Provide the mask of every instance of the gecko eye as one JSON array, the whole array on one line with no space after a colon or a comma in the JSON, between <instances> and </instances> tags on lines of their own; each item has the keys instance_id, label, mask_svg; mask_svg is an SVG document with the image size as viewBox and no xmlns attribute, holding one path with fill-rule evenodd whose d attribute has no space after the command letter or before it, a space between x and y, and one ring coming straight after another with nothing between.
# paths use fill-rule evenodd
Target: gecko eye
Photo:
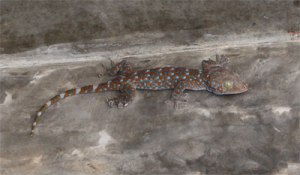
<instances>
[{"instance_id":1,"label":"gecko eye","mask_svg":"<svg viewBox=\"0 0 300 175\"><path fill-rule=\"evenodd\" d=\"M223 83L224 87L228 89L232 87L232 85L231 81L226 81Z\"/></svg>"}]
</instances>

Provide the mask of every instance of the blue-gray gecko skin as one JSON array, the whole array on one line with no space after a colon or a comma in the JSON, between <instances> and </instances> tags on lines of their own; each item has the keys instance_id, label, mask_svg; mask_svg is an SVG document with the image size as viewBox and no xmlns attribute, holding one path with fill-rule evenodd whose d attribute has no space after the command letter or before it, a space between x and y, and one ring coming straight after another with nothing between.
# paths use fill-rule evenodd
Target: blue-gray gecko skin
<instances>
[{"instance_id":1,"label":"blue-gray gecko skin","mask_svg":"<svg viewBox=\"0 0 300 175\"><path fill-rule=\"evenodd\" d=\"M171 89L175 89L171 99L174 103L174 107L177 107L177 102L182 101L181 98L185 89L194 90L206 90L217 95L232 94L237 94L245 92L248 90L248 84L242 79L241 79L237 73L228 69L228 68L223 65L229 61L224 55L220 59L217 54L216 61L208 60L204 60L202 63L202 70L185 68L186 67L167 67L148 69L141 70L133 72L129 63L125 60L122 61L114 66L111 60L112 68L109 69L102 65L107 71L107 75L117 75L117 78L102 84L86 86L80 88L68 90L54 97L44 104L42 108L38 112L32 125L31 136L33 135L37 120L41 115L50 105L59 100L73 95L114 90L118 90L122 93L116 97L107 99L108 105L110 106L117 105L118 108L122 108L128 106L133 100L136 94L136 89L158 90Z\"/></svg>"}]
</instances>

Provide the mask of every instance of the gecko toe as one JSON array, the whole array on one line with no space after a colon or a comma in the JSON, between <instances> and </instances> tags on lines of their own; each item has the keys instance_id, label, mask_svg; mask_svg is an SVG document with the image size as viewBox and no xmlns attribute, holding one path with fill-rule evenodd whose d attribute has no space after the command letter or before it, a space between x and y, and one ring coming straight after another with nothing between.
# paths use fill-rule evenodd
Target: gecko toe
<instances>
[{"instance_id":1,"label":"gecko toe","mask_svg":"<svg viewBox=\"0 0 300 175\"><path fill-rule=\"evenodd\" d=\"M178 107L177 103L174 103L174 108L177 109Z\"/></svg>"},{"instance_id":2,"label":"gecko toe","mask_svg":"<svg viewBox=\"0 0 300 175\"><path fill-rule=\"evenodd\" d=\"M165 100L165 104L170 104L171 102L171 100L167 100L166 102Z\"/></svg>"},{"instance_id":3,"label":"gecko toe","mask_svg":"<svg viewBox=\"0 0 300 175\"><path fill-rule=\"evenodd\" d=\"M100 78L104 76L106 76L106 74L105 73L101 74L103 73L99 73L98 76Z\"/></svg>"},{"instance_id":4,"label":"gecko toe","mask_svg":"<svg viewBox=\"0 0 300 175\"><path fill-rule=\"evenodd\" d=\"M120 109L124 107L123 103L120 102L118 105L119 110Z\"/></svg>"},{"instance_id":5,"label":"gecko toe","mask_svg":"<svg viewBox=\"0 0 300 175\"><path fill-rule=\"evenodd\" d=\"M183 99L179 101L183 102L187 102L189 100L185 99Z\"/></svg>"},{"instance_id":6,"label":"gecko toe","mask_svg":"<svg viewBox=\"0 0 300 175\"><path fill-rule=\"evenodd\" d=\"M108 68L102 64L101 65L102 67L107 70Z\"/></svg>"},{"instance_id":7,"label":"gecko toe","mask_svg":"<svg viewBox=\"0 0 300 175\"><path fill-rule=\"evenodd\" d=\"M109 106L112 107L114 104L114 100L110 98L106 98L108 99L106 100Z\"/></svg>"}]
</instances>

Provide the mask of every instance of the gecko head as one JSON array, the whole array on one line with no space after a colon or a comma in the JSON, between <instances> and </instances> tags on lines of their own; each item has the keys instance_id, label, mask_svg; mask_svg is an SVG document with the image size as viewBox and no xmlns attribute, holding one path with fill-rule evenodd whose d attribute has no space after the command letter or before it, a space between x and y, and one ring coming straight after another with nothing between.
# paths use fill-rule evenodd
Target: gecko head
<instances>
[{"instance_id":1,"label":"gecko head","mask_svg":"<svg viewBox=\"0 0 300 175\"><path fill-rule=\"evenodd\" d=\"M215 94L220 95L233 94L237 94L246 92L248 89L248 84L242 79L239 76L236 72L227 69L221 68L220 69L212 70L210 71L207 84L208 84L209 91L211 91Z\"/></svg>"}]
</instances>

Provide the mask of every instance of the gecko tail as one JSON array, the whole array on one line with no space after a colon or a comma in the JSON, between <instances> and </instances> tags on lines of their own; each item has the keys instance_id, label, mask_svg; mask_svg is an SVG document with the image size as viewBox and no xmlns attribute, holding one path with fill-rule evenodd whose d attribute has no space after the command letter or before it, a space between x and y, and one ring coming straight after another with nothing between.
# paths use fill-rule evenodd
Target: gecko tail
<instances>
[{"instance_id":1,"label":"gecko tail","mask_svg":"<svg viewBox=\"0 0 300 175\"><path fill-rule=\"evenodd\" d=\"M115 86L111 87L112 83L110 82L106 82L108 83L101 83L103 84L85 86L80 88L72 89L68 90L63 93L59 94L52 98L41 107L36 116L32 125L30 136L33 136L35 130L34 130L37 124L37 121L38 119L44 111L54 103L58 101L67 97L75 95L91 93L95 92L99 92L113 90L117 90L117 88Z\"/></svg>"}]
</instances>

